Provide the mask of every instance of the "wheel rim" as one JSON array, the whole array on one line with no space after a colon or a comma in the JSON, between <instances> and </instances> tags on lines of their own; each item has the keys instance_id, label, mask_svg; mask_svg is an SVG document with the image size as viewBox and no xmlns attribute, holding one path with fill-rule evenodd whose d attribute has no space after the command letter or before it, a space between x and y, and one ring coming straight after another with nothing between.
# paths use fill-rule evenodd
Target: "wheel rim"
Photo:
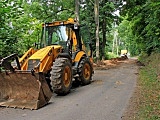
<instances>
[{"instance_id":1,"label":"wheel rim","mask_svg":"<svg viewBox=\"0 0 160 120\"><path fill-rule=\"evenodd\" d=\"M64 77L63 82L65 87L68 87L70 84L71 75L71 71L69 66L66 66L64 70Z\"/></svg>"},{"instance_id":2,"label":"wheel rim","mask_svg":"<svg viewBox=\"0 0 160 120\"><path fill-rule=\"evenodd\" d=\"M84 68L83 75L86 80L89 80L91 73L91 69L89 64L88 63L84 65Z\"/></svg>"}]
</instances>

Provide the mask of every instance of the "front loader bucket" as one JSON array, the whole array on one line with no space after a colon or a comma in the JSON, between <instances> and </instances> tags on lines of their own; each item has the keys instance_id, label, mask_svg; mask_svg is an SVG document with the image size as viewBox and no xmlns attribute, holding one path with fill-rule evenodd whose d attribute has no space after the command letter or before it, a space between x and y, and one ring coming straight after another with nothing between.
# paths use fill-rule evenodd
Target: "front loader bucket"
<instances>
[{"instance_id":1,"label":"front loader bucket","mask_svg":"<svg viewBox=\"0 0 160 120\"><path fill-rule=\"evenodd\" d=\"M0 106L3 106L17 108L23 108L21 109L27 108L32 110L33 109L37 109L47 104L49 101L52 95L44 76L42 73L37 73L31 74L31 72L17 71L13 72L0 72Z\"/></svg>"}]
</instances>

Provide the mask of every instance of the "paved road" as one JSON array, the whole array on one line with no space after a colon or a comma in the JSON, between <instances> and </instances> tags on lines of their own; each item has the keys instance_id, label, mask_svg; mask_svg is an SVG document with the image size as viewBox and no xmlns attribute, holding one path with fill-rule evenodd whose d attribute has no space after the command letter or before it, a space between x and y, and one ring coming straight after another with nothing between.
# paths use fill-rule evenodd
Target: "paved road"
<instances>
[{"instance_id":1,"label":"paved road","mask_svg":"<svg viewBox=\"0 0 160 120\"><path fill-rule=\"evenodd\" d=\"M82 86L71 90L71 93L66 96L59 96L53 95L53 96L48 105L38 110L33 110L33 111L25 109L25 110L10 108L0 108L0 120L121 120L121 118L129 102L130 97L131 97L135 87L136 87L136 81L137 77L135 73L137 73L137 67L135 64L131 63L124 63L120 65L122 66L113 69L103 70L96 70L91 84L86 86Z\"/></svg>"}]
</instances>

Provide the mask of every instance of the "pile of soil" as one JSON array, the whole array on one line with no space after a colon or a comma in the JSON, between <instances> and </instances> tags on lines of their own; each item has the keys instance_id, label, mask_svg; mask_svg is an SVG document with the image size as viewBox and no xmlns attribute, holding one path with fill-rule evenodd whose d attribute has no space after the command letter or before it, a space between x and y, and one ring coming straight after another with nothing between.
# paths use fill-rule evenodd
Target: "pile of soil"
<instances>
[{"instance_id":1,"label":"pile of soil","mask_svg":"<svg viewBox=\"0 0 160 120\"><path fill-rule=\"evenodd\" d=\"M93 67L96 69L103 70L104 69L108 69L116 67L118 67L120 63L124 62L124 61L128 60L128 57L126 56L120 56L122 57L113 58L109 60L104 60L98 61L98 62L93 64Z\"/></svg>"}]
</instances>

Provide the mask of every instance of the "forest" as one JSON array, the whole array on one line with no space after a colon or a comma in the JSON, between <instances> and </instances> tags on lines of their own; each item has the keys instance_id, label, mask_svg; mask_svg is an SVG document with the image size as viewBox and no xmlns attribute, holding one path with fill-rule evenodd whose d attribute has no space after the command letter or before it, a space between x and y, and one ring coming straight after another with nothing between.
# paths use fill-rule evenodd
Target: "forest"
<instances>
[{"instance_id":1,"label":"forest","mask_svg":"<svg viewBox=\"0 0 160 120\"><path fill-rule=\"evenodd\" d=\"M30 47L35 47L35 43L39 42L41 38L42 24L45 23L55 21L66 20L69 18L77 19L79 22L79 24L87 26L90 35L89 40L91 41L93 49L93 56L94 60L104 60L119 56L121 54L121 50L128 50L128 56L138 56L138 63L140 64L139 71L135 73L138 77L137 83L137 87L138 91L136 91L138 96L134 97L136 102L132 106L137 109L134 116L130 120L159 120L160 118L160 73L160 64L159 62L160 56L160 0L1 0L0 4L0 64L3 59L1 58L8 56L13 53L17 53L19 57L23 55ZM2 68L0 65L0 71Z\"/></svg>"},{"instance_id":2,"label":"forest","mask_svg":"<svg viewBox=\"0 0 160 120\"><path fill-rule=\"evenodd\" d=\"M3 57L7 56L13 53L17 53L21 56L27 50L31 47L34 47L34 43L38 42L41 37L41 24L46 22L50 22L58 20L66 20L69 18L76 18L76 10L78 14L79 23L87 25L90 32L90 39L92 42L94 52L94 58L103 59L109 59L109 53L111 54L119 55L121 50L126 49L131 56L138 55L145 53L149 55L153 52L160 52L160 30L159 26L160 22L159 15L160 17L160 2L155 0L73 0L75 1L67 0L1 0L0 5L0 56ZM97 25L98 27L98 33L96 36Z\"/></svg>"}]
</instances>

